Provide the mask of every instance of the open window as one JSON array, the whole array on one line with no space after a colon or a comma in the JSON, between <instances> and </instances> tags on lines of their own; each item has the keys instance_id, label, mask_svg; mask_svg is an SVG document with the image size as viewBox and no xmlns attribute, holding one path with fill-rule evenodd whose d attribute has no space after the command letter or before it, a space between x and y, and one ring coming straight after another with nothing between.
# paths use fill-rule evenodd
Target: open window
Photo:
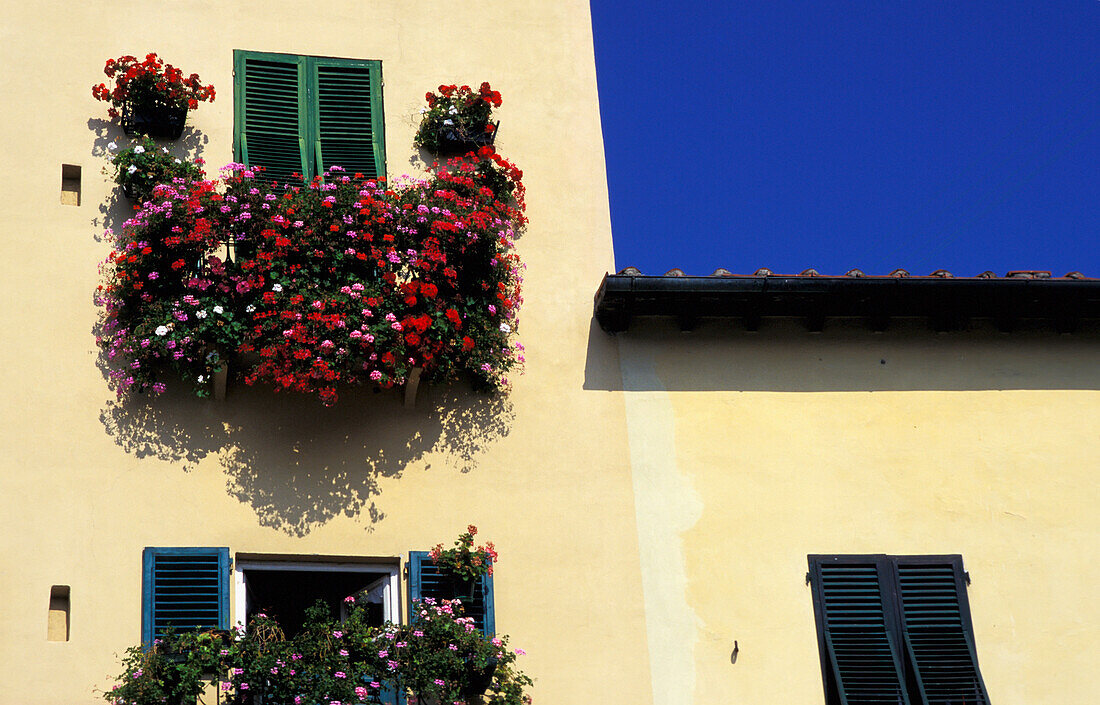
<instances>
[{"instance_id":1,"label":"open window","mask_svg":"<svg viewBox=\"0 0 1100 705\"><path fill-rule=\"evenodd\" d=\"M313 557L251 556L238 555L234 571L235 590L234 623L247 624L253 615L261 611L276 619L288 636L297 633L303 625L305 610L319 600L325 601L334 615L346 620L347 611L344 601L349 596L360 598L360 604L366 603L371 623L381 626L385 621L400 622L400 610L398 598L398 562L355 561L345 557L323 558Z\"/></svg>"}]
</instances>

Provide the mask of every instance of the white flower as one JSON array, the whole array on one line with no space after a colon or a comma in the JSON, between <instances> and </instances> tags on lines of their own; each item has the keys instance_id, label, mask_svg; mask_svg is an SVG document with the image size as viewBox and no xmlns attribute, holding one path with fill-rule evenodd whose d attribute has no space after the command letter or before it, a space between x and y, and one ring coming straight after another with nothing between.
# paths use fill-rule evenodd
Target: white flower
<instances>
[{"instance_id":1,"label":"white flower","mask_svg":"<svg viewBox=\"0 0 1100 705\"><path fill-rule=\"evenodd\" d=\"M200 319L205 319L208 315L205 309L202 309L195 312L195 316Z\"/></svg>"},{"instance_id":2,"label":"white flower","mask_svg":"<svg viewBox=\"0 0 1100 705\"><path fill-rule=\"evenodd\" d=\"M118 145L113 141L112 141L108 143L107 148L109 151L113 151L117 149Z\"/></svg>"},{"instance_id":3,"label":"white flower","mask_svg":"<svg viewBox=\"0 0 1100 705\"><path fill-rule=\"evenodd\" d=\"M155 328L155 334L158 336L163 336L167 335L168 331L168 327L162 325Z\"/></svg>"},{"instance_id":4,"label":"white flower","mask_svg":"<svg viewBox=\"0 0 1100 705\"><path fill-rule=\"evenodd\" d=\"M173 163L180 164L182 163L181 159L177 158L175 158Z\"/></svg>"},{"instance_id":5,"label":"white flower","mask_svg":"<svg viewBox=\"0 0 1100 705\"><path fill-rule=\"evenodd\" d=\"M276 292L277 293L282 291L282 285L277 283L272 286L272 291Z\"/></svg>"},{"instance_id":6,"label":"white flower","mask_svg":"<svg viewBox=\"0 0 1100 705\"><path fill-rule=\"evenodd\" d=\"M161 149L164 154L168 154L169 152L168 148L164 147L161 148Z\"/></svg>"},{"instance_id":7,"label":"white flower","mask_svg":"<svg viewBox=\"0 0 1100 705\"><path fill-rule=\"evenodd\" d=\"M220 315L223 313L223 309L224 308L219 305L215 305L213 308L213 312L216 314Z\"/></svg>"},{"instance_id":8,"label":"white flower","mask_svg":"<svg viewBox=\"0 0 1100 705\"><path fill-rule=\"evenodd\" d=\"M133 174L138 170L136 166L135 165L131 165L127 170L128 175L129 174Z\"/></svg>"},{"instance_id":9,"label":"white flower","mask_svg":"<svg viewBox=\"0 0 1100 705\"><path fill-rule=\"evenodd\" d=\"M424 113L428 112L428 108L421 108L420 110L420 114L424 114Z\"/></svg>"},{"instance_id":10,"label":"white flower","mask_svg":"<svg viewBox=\"0 0 1100 705\"><path fill-rule=\"evenodd\" d=\"M203 383L205 381L205 377L204 375L200 375L196 378L199 383Z\"/></svg>"},{"instance_id":11,"label":"white flower","mask_svg":"<svg viewBox=\"0 0 1100 705\"><path fill-rule=\"evenodd\" d=\"M456 107L452 105L447 112L452 115L459 113Z\"/></svg>"},{"instance_id":12,"label":"white flower","mask_svg":"<svg viewBox=\"0 0 1100 705\"><path fill-rule=\"evenodd\" d=\"M501 323L499 327L500 330L505 333L510 333L511 331L511 327L506 323Z\"/></svg>"},{"instance_id":13,"label":"white flower","mask_svg":"<svg viewBox=\"0 0 1100 705\"><path fill-rule=\"evenodd\" d=\"M256 309L255 305L250 304L245 308L246 312L250 313L254 312Z\"/></svg>"},{"instance_id":14,"label":"white flower","mask_svg":"<svg viewBox=\"0 0 1100 705\"><path fill-rule=\"evenodd\" d=\"M452 125L454 124L452 120L448 119L445 119L442 124L445 125Z\"/></svg>"},{"instance_id":15,"label":"white flower","mask_svg":"<svg viewBox=\"0 0 1100 705\"><path fill-rule=\"evenodd\" d=\"M145 152L145 150L143 146L139 145L135 147L134 148L134 153L137 154L141 154Z\"/></svg>"}]
</instances>

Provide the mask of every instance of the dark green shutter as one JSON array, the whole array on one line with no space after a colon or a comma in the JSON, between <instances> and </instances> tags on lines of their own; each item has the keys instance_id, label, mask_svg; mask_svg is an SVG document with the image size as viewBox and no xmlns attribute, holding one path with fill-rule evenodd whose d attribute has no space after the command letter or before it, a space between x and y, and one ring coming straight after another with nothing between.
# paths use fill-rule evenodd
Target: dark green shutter
<instances>
[{"instance_id":1,"label":"dark green shutter","mask_svg":"<svg viewBox=\"0 0 1100 705\"><path fill-rule=\"evenodd\" d=\"M171 627L178 631L196 629L229 629L229 548L169 548L147 547L143 553L143 578L142 641L147 644Z\"/></svg>"},{"instance_id":2,"label":"dark green shutter","mask_svg":"<svg viewBox=\"0 0 1100 705\"><path fill-rule=\"evenodd\" d=\"M961 557L928 558L896 557L896 561L906 643L926 705L988 704L988 699L977 663L973 634L962 576Z\"/></svg>"},{"instance_id":3,"label":"dark green shutter","mask_svg":"<svg viewBox=\"0 0 1100 705\"><path fill-rule=\"evenodd\" d=\"M904 684L897 641L891 620L893 615L884 607L883 578L880 562L873 558L860 562L841 561L834 557L820 557L810 556L811 576L814 582L814 602L819 624L819 635L824 639L823 662L828 703L838 701L844 705L868 705L872 704L909 705L910 701Z\"/></svg>"},{"instance_id":4,"label":"dark green shutter","mask_svg":"<svg viewBox=\"0 0 1100 705\"><path fill-rule=\"evenodd\" d=\"M264 179L281 183L296 181L292 174L299 173L308 180L311 176L306 109L308 102L304 57L243 51L234 51L235 156L237 160L249 166L264 166Z\"/></svg>"},{"instance_id":5,"label":"dark green shutter","mask_svg":"<svg viewBox=\"0 0 1100 705\"><path fill-rule=\"evenodd\" d=\"M428 553L424 551L411 551L409 557L409 616L410 622L415 615L414 601L425 598L444 599L454 599L455 597L449 581L432 561ZM476 627L486 634L495 634L495 614L492 576L482 576L479 580L472 603L468 600L463 600L465 615L474 618Z\"/></svg>"},{"instance_id":6,"label":"dark green shutter","mask_svg":"<svg viewBox=\"0 0 1100 705\"><path fill-rule=\"evenodd\" d=\"M298 172L308 181L332 166L342 166L351 176L358 172L372 178L385 175L384 124L382 102L381 61L299 56L236 50L234 54L235 95L235 136L234 149L237 160L251 166L265 166L265 178L283 183L293 181L292 174Z\"/></svg>"},{"instance_id":7,"label":"dark green shutter","mask_svg":"<svg viewBox=\"0 0 1100 705\"><path fill-rule=\"evenodd\" d=\"M351 175L359 173L371 178L385 175L383 120L381 93L381 62L322 58L310 58L309 63L310 82L315 88L315 97L310 106L313 157L317 173L322 174L332 166L341 166Z\"/></svg>"}]
</instances>

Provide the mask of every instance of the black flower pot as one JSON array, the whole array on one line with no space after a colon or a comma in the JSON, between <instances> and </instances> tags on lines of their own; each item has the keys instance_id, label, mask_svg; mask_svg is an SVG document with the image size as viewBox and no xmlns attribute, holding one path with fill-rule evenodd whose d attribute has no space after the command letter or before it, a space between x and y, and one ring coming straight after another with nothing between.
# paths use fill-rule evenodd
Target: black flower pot
<instances>
[{"instance_id":1,"label":"black flower pot","mask_svg":"<svg viewBox=\"0 0 1100 705\"><path fill-rule=\"evenodd\" d=\"M476 151L482 147L494 144L499 125L499 121L494 124L493 132L486 132L483 125L480 129L467 130L460 127L450 126L441 127L438 140L440 156L446 156L463 155L470 151Z\"/></svg>"},{"instance_id":2,"label":"black flower pot","mask_svg":"<svg viewBox=\"0 0 1100 705\"><path fill-rule=\"evenodd\" d=\"M489 687L495 674L499 661L494 657L490 657L487 661L486 666L482 668L478 668L467 662L467 666L470 670L470 678L463 691L464 698L469 699L482 695Z\"/></svg>"},{"instance_id":3,"label":"black flower pot","mask_svg":"<svg viewBox=\"0 0 1100 705\"><path fill-rule=\"evenodd\" d=\"M132 180L122 184L122 190L124 195L133 203L139 205L152 198L154 185L145 186L142 182Z\"/></svg>"},{"instance_id":4,"label":"black flower pot","mask_svg":"<svg viewBox=\"0 0 1100 705\"><path fill-rule=\"evenodd\" d=\"M479 585L479 579L467 579L457 576L449 576L449 584L450 592L453 598L460 599L465 605L469 605L476 595L476 591Z\"/></svg>"},{"instance_id":5,"label":"black flower pot","mask_svg":"<svg viewBox=\"0 0 1100 705\"><path fill-rule=\"evenodd\" d=\"M186 120L187 108L158 104L136 104L127 100L123 105L121 121L124 132L129 136L145 135L173 140L177 139L181 136Z\"/></svg>"}]
</instances>

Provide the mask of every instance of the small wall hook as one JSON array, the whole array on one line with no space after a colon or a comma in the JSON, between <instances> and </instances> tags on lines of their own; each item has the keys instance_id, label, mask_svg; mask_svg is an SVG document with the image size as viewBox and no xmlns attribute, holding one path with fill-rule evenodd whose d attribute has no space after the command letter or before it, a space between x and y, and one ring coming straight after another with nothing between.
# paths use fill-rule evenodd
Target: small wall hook
<instances>
[{"instance_id":1,"label":"small wall hook","mask_svg":"<svg viewBox=\"0 0 1100 705\"><path fill-rule=\"evenodd\" d=\"M735 664L738 658L739 648L737 640L735 640L733 649L731 653L731 664Z\"/></svg>"}]
</instances>

